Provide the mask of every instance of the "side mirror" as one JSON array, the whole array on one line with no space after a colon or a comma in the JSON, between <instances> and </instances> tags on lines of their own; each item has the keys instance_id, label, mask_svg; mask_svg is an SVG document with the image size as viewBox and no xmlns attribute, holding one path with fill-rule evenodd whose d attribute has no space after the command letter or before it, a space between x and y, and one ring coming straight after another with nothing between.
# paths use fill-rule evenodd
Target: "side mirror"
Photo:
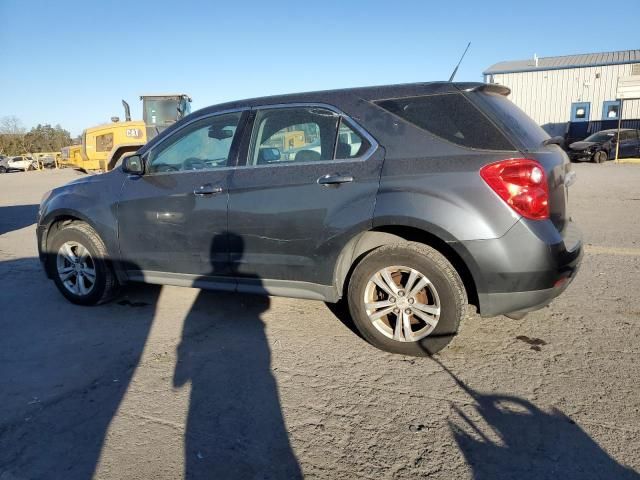
<instances>
[{"instance_id":1,"label":"side mirror","mask_svg":"<svg viewBox=\"0 0 640 480\"><path fill-rule=\"evenodd\" d=\"M130 155L123 159L122 168L124 172L133 175L142 175L144 172L144 163L139 155Z\"/></svg>"}]
</instances>

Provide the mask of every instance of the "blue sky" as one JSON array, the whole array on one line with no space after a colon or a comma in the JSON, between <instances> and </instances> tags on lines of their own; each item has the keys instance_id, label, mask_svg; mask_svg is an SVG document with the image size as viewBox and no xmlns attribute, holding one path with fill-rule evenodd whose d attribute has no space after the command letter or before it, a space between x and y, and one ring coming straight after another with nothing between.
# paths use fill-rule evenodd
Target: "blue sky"
<instances>
[{"instance_id":1,"label":"blue sky","mask_svg":"<svg viewBox=\"0 0 640 480\"><path fill-rule=\"evenodd\" d=\"M186 92L192 96L194 109L229 100L289 92L357 86L447 79L468 41L473 42L456 80L481 80L482 70L501 60L583 53L640 48L638 29L639 0L622 1L618 5L588 1L460 1L453 2L397 1L212 1L116 0L107 2L0 0L0 116L17 115L28 129L38 123L59 123L75 136L88 126L106 122L114 115L122 116L121 98L131 103L133 118L141 118L140 93Z\"/></svg>"}]
</instances>

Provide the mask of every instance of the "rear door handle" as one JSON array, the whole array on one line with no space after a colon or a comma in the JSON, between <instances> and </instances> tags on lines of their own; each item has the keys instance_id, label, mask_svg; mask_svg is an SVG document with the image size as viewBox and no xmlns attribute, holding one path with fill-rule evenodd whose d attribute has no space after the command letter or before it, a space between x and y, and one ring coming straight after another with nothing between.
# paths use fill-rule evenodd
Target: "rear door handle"
<instances>
[{"instance_id":1,"label":"rear door handle","mask_svg":"<svg viewBox=\"0 0 640 480\"><path fill-rule=\"evenodd\" d=\"M213 195L217 194L222 193L223 189L220 185L213 186L212 184L205 184L196 188L193 192L195 195L200 196Z\"/></svg>"},{"instance_id":2,"label":"rear door handle","mask_svg":"<svg viewBox=\"0 0 640 480\"><path fill-rule=\"evenodd\" d=\"M317 183L321 185L333 185L353 182L354 180L353 176L348 175L332 174L328 174L318 178Z\"/></svg>"}]
</instances>

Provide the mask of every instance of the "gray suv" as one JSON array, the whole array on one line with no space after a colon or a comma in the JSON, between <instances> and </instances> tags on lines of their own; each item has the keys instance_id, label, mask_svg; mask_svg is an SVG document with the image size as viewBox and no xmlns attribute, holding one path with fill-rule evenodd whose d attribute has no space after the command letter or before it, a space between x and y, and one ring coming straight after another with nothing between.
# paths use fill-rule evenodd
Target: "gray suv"
<instances>
[{"instance_id":1,"label":"gray suv","mask_svg":"<svg viewBox=\"0 0 640 480\"><path fill-rule=\"evenodd\" d=\"M577 272L582 252L581 236L567 213L567 189L575 176L565 153L528 117L506 98L510 90L494 84L437 82L306 93L233 102L199 110L168 128L111 172L78 180L45 194L40 207L37 240L45 271L69 301L89 306L112 299L117 286L134 281L339 302L344 299L357 329L371 344L388 351L414 355L428 355L443 349L456 334L470 302L482 316L519 315L546 305L566 288Z\"/></svg>"}]
</instances>

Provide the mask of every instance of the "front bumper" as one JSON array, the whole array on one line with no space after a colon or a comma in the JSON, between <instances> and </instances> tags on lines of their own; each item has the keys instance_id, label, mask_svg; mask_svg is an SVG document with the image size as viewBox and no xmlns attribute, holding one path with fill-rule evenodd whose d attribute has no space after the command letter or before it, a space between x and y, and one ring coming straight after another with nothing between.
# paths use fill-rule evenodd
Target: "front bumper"
<instances>
[{"instance_id":1,"label":"front bumper","mask_svg":"<svg viewBox=\"0 0 640 480\"><path fill-rule=\"evenodd\" d=\"M484 317L536 310L547 305L565 290L575 277L579 268L583 253L582 233L572 222L568 222L562 233L558 232L550 221L541 222L521 220L502 237L498 239L464 242L464 246L475 262L471 272L476 283L480 314Z\"/></svg>"},{"instance_id":2,"label":"front bumper","mask_svg":"<svg viewBox=\"0 0 640 480\"><path fill-rule=\"evenodd\" d=\"M567 153L571 161L591 161L595 152L591 152L586 150L582 151L577 151L569 150Z\"/></svg>"}]
</instances>

